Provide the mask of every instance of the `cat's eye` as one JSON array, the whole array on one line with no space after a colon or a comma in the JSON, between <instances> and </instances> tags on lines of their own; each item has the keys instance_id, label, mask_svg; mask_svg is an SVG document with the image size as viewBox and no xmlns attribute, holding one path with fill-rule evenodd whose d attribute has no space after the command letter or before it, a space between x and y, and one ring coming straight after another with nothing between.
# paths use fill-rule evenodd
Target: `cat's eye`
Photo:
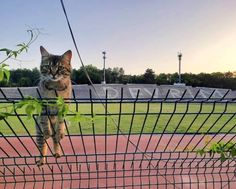
<instances>
[{"instance_id":1,"label":"cat's eye","mask_svg":"<svg viewBox=\"0 0 236 189\"><path fill-rule=\"evenodd\" d=\"M43 68L48 68L50 66L46 64L41 66Z\"/></svg>"}]
</instances>

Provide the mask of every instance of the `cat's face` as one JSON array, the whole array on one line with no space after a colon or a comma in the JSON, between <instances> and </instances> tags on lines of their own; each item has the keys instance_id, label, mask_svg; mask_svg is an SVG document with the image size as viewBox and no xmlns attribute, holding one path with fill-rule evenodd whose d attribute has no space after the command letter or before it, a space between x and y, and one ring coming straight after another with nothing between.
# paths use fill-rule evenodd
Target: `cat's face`
<instances>
[{"instance_id":1,"label":"cat's face","mask_svg":"<svg viewBox=\"0 0 236 189\"><path fill-rule=\"evenodd\" d=\"M72 55L72 52L69 50L62 55L61 56L49 54L44 47L40 46L40 49L42 57L41 63L40 70L42 76L52 80L56 80L67 77L70 77L72 68L71 67L71 63L70 63Z\"/></svg>"}]
</instances>

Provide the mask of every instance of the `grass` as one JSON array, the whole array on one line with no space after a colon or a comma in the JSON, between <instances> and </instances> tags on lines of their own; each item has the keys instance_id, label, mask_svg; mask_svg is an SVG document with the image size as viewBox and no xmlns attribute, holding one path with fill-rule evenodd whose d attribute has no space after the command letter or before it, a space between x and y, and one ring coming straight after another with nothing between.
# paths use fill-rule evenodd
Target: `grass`
<instances>
[{"instance_id":1,"label":"grass","mask_svg":"<svg viewBox=\"0 0 236 189\"><path fill-rule=\"evenodd\" d=\"M119 120L120 105L115 103L109 103L107 107L108 112L115 115L104 116L105 110L101 104L93 104L93 115L95 115L94 119L91 119L91 104L79 104L78 109L81 114L86 114L86 116L81 116L88 119L81 119L80 125L76 122L72 121L72 116L67 116L67 120L69 123L68 130L70 134L92 134L94 130L95 134L105 134L103 133L113 134L117 133L117 125L113 122L120 123L118 125L123 133L152 133L150 132L159 133L171 133L175 132L182 133L188 132L189 133L194 133L219 132L236 132L234 125L236 123L236 119L234 115L236 108L236 104L215 104L215 109L213 104L208 104L192 103L188 105L185 103L163 103L161 107L161 103L150 103L149 109L147 103L137 103L134 108L134 104L130 103L123 103L121 107L121 115ZM35 124L33 119L28 119L23 115L18 117L14 116L10 116L5 120L0 120L0 132L4 135L26 135L35 133ZM70 109L75 110L75 104L71 104ZM22 110L17 112L19 115L25 112ZM158 118L156 126L155 123ZM221 114L225 111L224 115ZM135 108L135 114L133 113Z\"/></svg>"}]
</instances>

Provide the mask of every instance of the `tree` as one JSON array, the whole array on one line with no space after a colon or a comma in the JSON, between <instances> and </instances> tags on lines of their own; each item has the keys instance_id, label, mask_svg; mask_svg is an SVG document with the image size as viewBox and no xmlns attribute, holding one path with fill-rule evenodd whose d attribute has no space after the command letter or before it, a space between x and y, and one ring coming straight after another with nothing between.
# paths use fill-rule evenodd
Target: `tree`
<instances>
[{"instance_id":1,"label":"tree","mask_svg":"<svg viewBox=\"0 0 236 189\"><path fill-rule=\"evenodd\" d=\"M155 79L156 75L155 77L155 72L151 69L147 68L149 69L146 69L145 73L143 75L143 83L149 84L153 84L156 83Z\"/></svg>"},{"instance_id":2,"label":"tree","mask_svg":"<svg viewBox=\"0 0 236 189\"><path fill-rule=\"evenodd\" d=\"M21 77L17 84L17 86L22 87L32 86L32 82L29 77Z\"/></svg>"},{"instance_id":3,"label":"tree","mask_svg":"<svg viewBox=\"0 0 236 189\"><path fill-rule=\"evenodd\" d=\"M197 75L195 74L189 73L186 73L182 74L182 77L183 81L186 85L195 87L200 86L200 80L199 80Z\"/></svg>"},{"instance_id":4,"label":"tree","mask_svg":"<svg viewBox=\"0 0 236 189\"><path fill-rule=\"evenodd\" d=\"M156 82L158 85L169 84L169 78L167 74L163 73L162 73L158 75L157 74L156 81Z\"/></svg>"},{"instance_id":5,"label":"tree","mask_svg":"<svg viewBox=\"0 0 236 189\"><path fill-rule=\"evenodd\" d=\"M178 81L178 73L169 74L161 73L159 75L155 75L154 71L151 69L147 69L144 74L138 75L125 75L123 68L116 67L114 68L106 68L106 83L118 83L125 84L129 83L140 84L153 84L155 83L161 85L170 85ZM223 88L235 90L236 88L236 72L228 72L224 73L218 72L213 73L202 73L198 74L186 73L182 74L182 80L186 85L196 87L204 87ZM40 77L39 69L35 68L31 70L29 69L22 69L10 70L11 77L8 83L6 79L0 81L0 86L11 87L23 86L28 87L37 85ZM73 84L90 84L84 71L81 66L78 70L74 69L73 68L71 78ZM100 84L103 79L103 70L99 69L92 65L87 65L86 69L93 83Z\"/></svg>"},{"instance_id":6,"label":"tree","mask_svg":"<svg viewBox=\"0 0 236 189\"><path fill-rule=\"evenodd\" d=\"M101 76L102 78L101 72L98 68L92 65L86 65L85 67L92 81L92 82L96 84L101 83ZM76 72L73 73L77 75L72 76L75 78L75 82L78 84L90 84L88 79L86 75L84 69L83 71L83 67L79 67L81 68Z\"/></svg>"},{"instance_id":7,"label":"tree","mask_svg":"<svg viewBox=\"0 0 236 189\"><path fill-rule=\"evenodd\" d=\"M12 70L10 71L11 75L10 81L9 85L12 86L28 86L33 86L37 85L38 82L40 77L40 73L38 69L36 68L32 69L34 70L26 69L20 69ZM25 78L22 80L20 79ZM27 83L26 81L27 79Z\"/></svg>"},{"instance_id":8,"label":"tree","mask_svg":"<svg viewBox=\"0 0 236 189\"><path fill-rule=\"evenodd\" d=\"M229 71L225 73L224 72L224 77L227 78L233 78L234 77L234 73Z\"/></svg>"},{"instance_id":9,"label":"tree","mask_svg":"<svg viewBox=\"0 0 236 189\"><path fill-rule=\"evenodd\" d=\"M168 79L169 77L169 82L170 84L174 84L174 83L178 82L179 75L176 71L176 73L169 75Z\"/></svg>"},{"instance_id":10,"label":"tree","mask_svg":"<svg viewBox=\"0 0 236 189\"><path fill-rule=\"evenodd\" d=\"M31 71L30 77L32 81L32 86L33 86L37 85L40 79L40 72L38 68L33 68L32 73Z\"/></svg>"},{"instance_id":11,"label":"tree","mask_svg":"<svg viewBox=\"0 0 236 189\"><path fill-rule=\"evenodd\" d=\"M78 74L79 76L78 71L79 70L73 69L72 72L71 77L72 83L77 84L78 78Z\"/></svg>"},{"instance_id":12,"label":"tree","mask_svg":"<svg viewBox=\"0 0 236 189\"><path fill-rule=\"evenodd\" d=\"M124 69L122 68L116 67L112 69L112 74L111 72L112 78L113 83L122 83L122 78L124 74Z\"/></svg>"},{"instance_id":13,"label":"tree","mask_svg":"<svg viewBox=\"0 0 236 189\"><path fill-rule=\"evenodd\" d=\"M105 75L106 83L114 83L114 79L112 75L112 70L113 69L109 68L105 70ZM103 74L103 70L100 71L102 78L104 77Z\"/></svg>"}]
</instances>

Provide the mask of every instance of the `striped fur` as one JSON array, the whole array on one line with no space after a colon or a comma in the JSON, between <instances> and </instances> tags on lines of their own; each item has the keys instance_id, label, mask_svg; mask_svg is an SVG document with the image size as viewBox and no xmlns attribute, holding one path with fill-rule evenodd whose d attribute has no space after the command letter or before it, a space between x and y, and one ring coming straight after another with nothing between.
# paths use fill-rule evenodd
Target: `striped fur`
<instances>
[{"instance_id":1,"label":"striped fur","mask_svg":"<svg viewBox=\"0 0 236 189\"><path fill-rule=\"evenodd\" d=\"M58 96L65 98L70 98L71 96L72 88L71 81L70 77L72 68L70 63L72 55L72 53L70 50L66 52L61 56L49 54L41 45L40 49L42 57L40 68L41 75L39 85L39 90L42 98L54 98ZM60 141L64 136L65 125L64 120L59 120L57 116L56 117L57 109L52 107L44 107L43 110L42 115L37 118L36 130L37 136L36 140L40 153L41 158L37 163L38 166L45 164L45 157L47 154L47 147L46 140L52 136L54 148L54 156L57 158L61 156Z\"/></svg>"}]
</instances>

